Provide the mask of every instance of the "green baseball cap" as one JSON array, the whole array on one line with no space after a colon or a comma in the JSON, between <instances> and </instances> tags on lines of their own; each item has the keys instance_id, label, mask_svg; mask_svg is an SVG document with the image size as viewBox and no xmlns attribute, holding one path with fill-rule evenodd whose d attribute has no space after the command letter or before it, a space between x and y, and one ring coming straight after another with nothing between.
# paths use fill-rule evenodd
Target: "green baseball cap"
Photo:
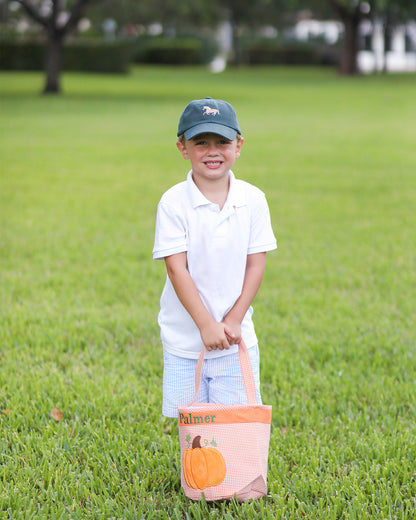
<instances>
[{"instance_id":1,"label":"green baseball cap","mask_svg":"<svg viewBox=\"0 0 416 520\"><path fill-rule=\"evenodd\" d=\"M186 139L189 140L198 135L205 133L212 133L220 135L231 141L235 139L237 133L241 135L240 128L234 108L228 102L208 97L200 100L194 100L187 105L180 117L177 136L184 134Z\"/></svg>"}]
</instances>

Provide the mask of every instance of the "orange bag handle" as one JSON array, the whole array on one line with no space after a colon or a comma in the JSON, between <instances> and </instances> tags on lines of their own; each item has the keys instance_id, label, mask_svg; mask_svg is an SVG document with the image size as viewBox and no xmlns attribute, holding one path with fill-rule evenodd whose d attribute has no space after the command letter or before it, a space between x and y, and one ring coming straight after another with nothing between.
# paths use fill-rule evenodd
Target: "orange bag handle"
<instances>
[{"instance_id":1,"label":"orange bag handle","mask_svg":"<svg viewBox=\"0 0 416 520\"><path fill-rule=\"evenodd\" d=\"M243 339L241 341L238 345L239 362L248 403L250 405L254 405L258 404L257 401L256 391L253 372L250 358L247 347ZM194 397L192 401L188 406L192 406L195 402L199 394L202 375L202 368L206 349L203 348L198 360L195 375L195 388L196 388Z\"/></svg>"}]
</instances>

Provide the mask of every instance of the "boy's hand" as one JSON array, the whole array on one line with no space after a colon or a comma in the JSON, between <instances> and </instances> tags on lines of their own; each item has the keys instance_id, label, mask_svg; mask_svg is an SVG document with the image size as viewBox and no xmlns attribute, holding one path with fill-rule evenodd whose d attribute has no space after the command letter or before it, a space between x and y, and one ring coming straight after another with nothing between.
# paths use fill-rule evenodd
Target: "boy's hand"
<instances>
[{"instance_id":1,"label":"boy's hand","mask_svg":"<svg viewBox=\"0 0 416 520\"><path fill-rule=\"evenodd\" d=\"M226 331L227 327L225 327L223 323L213 322L210 325L206 326L200 330L201 337L205 347L209 351L215 350L217 349L222 350L230 348L230 343L228 339L228 332Z\"/></svg>"},{"instance_id":2,"label":"boy's hand","mask_svg":"<svg viewBox=\"0 0 416 520\"><path fill-rule=\"evenodd\" d=\"M241 341L241 323L237 320L235 320L230 317L226 317L223 321L225 328L225 332L227 336L228 341L230 345L235 344L239 344Z\"/></svg>"}]
</instances>

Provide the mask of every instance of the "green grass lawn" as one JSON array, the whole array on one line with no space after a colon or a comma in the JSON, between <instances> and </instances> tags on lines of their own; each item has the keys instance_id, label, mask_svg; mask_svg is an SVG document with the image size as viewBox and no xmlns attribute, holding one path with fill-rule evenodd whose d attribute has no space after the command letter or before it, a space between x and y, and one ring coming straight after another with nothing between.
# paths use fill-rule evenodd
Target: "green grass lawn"
<instances>
[{"instance_id":1,"label":"green grass lawn","mask_svg":"<svg viewBox=\"0 0 416 520\"><path fill-rule=\"evenodd\" d=\"M63 78L64 96L41 97L42 76L35 73L0 73L0 519L231 519L416 519L416 331L415 327L416 251L416 146L416 75L378 76L342 79L329 69L241 68L215 76L200 68L137 68L127 77L67 74ZM207 96L227 98L236 108L246 142L233 172L266 191L280 250L268 255L266 278L255 303L255 318L262 358L263 402L274 405L269 460L269 496L255 502L192 503L181 492L179 449L176 423L161 416L162 355L156 318L165 275L164 264L151 260L156 204L164 190L185 178L188 167L175 148L177 119L188 100ZM49 415L55 407L63 412L63 420L56 421Z\"/></svg>"}]
</instances>

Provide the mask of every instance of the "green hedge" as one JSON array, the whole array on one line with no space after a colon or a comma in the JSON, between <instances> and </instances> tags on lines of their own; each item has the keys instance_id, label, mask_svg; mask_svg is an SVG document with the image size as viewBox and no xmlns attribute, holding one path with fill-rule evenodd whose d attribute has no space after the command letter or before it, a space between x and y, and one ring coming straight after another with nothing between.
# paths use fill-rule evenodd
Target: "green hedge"
<instances>
[{"instance_id":1,"label":"green hedge","mask_svg":"<svg viewBox=\"0 0 416 520\"><path fill-rule=\"evenodd\" d=\"M131 47L126 41L106 42L75 42L65 46L63 57L63 66L64 70L73 70L97 72L112 73L127 73L131 60Z\"/></svg>"},{"instance_id":2,"label":"green hedge","mask_svg":"<svg viewBox=\"0 0 416 520\"><path fill-rule=\"evenodd\" d=\"M131 46L124 42L84 41L77 42L68 42L64 45L63 52L63 69L73 71L84 71L114 73L124 73L128 71L129 64L131 60ZM45 48L45 43L38 41L5 41L3 39L0 43L0 70L43 70L44 66Z\"/></svg>"},{"instance_id":3,"label":"green hedge","mask_svg":"<svg viewBox=\"0 0 416 520\"><path fill-rule=\"evenodd\" d=\"M318 65L320 60L318 49L313 45L294 42L292 43L277 43L269 41L259 42L249 44L246 48L245 52L249 64L254 65L278 64L287 65Z\"/></svg>"},{"instance_id":4,"label":"green hedge","mask_svg":"<svg viewBox=\"0 0 416 520\"><path fill-rule=\"evenodd\" d=\"M84 71L114 73L127 73L130 62L178 65L195 65L208 63L214 58L217 48L212 40L194 37L167 38L159 37L142 37L134 40L109 42L98 40L75 41L65 43L63 51L63 69L71 71ZM267 41L244 42L242 46L245 64L254 65L282 64L287 65L336 65L338 57L337 49L327 46L317 45L309 43ZM0 70L42 70L44 66L45 42L35 41L0 40Z\"/></svg>"},{"instance_id":5,"label":"green hedge","mask_svg":"<svg viewBox=\"0 0 416 520\"><path fill-rule=\"evenodd\" d=\"M0 40L0 70L39 70L43 69L44 63L44 44L37 42L24 42Z\"/></svg>"},{"instance_id":6,"label":"green hedge","mask_svg":"<svg viewBox=\"0 0 416 520\"><path fill-rule=\"evenodd\" d=\"M134 61L138 63L147 63L177 65L195 65L207 63L212 60L216 52L216 46L211 40L193 37L180 37L174 38L152 37L141 37L136 40L134 55Z\"/></svg>"}]
</instances>

